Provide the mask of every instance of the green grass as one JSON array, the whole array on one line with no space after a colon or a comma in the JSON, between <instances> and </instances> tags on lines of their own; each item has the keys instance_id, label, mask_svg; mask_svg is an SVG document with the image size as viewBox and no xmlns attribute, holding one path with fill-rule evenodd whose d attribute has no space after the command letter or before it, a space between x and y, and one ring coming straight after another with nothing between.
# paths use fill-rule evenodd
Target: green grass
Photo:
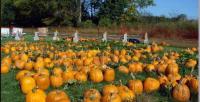
<instances>
[{"instance_id":1,"label":"green grass","mask_svg":"<svg viewBox=\"0 0 200 102\"><path fill-rule=\"evenodd\" d=\"M7 74L1 74L1 101L4 102L22 102L25 100L25 96L22 93L20 89L19 82L15 80L15 76L18 71L13 69ZM99 89L97 90L101 91L104 85L110 84L109 82L93 83L91 81L87 81L87 82L79 84L80 83L65 84L61 87L57 88L63 90L69 95L72 102L81 102L83 99L83 94L85 90L92 88ZM166 88L162 90L149 94L143 93L142 95L138 96L137 97L137 102L171 102L173 101L170 95L170 91L169 93ZM136 46L129 47L125 46L124 47L122 43L116 42L109 42L105 43L99 42L94 43L88 42L81 42L80 45L87 45L91 49L98 49L98 48L102 50L106 48L109 44L111 47L111 49L123 49L121 48L130 49L136 49L140 47L144 47L146 45L140 44ZM70 42L66 42L62 40L60 41L50 41L52 40L48 37L46 38L45 38L47 43L51 43L52 44L58 49L62 50L69 49L69 48L75 50L86 50L85 46L79 46L81 47L73 46L70 47L68 46ZM131 77L129 74L127 75L120 72L116 69L120 64L113 64L111 63L108 65L115 69L116 74L115 81L111 84L119 85L119 80L122 80L122 84L126 85L129 79L130 81ZM190 73L190 70L184 66L184 63L187 59L192 58L197 59L196 56L197 54L192 55L184 54L181 58L176 61L179 65L180 69L180 73L182 76ZM136 78L142 80L143 80L147 77L151 76L152 77L156 77L159 75L155 72L143 72L141 73L135 74ZM158 52L159 56L162 56L164 52L168 52L171 51L176 51L182 53L183 48L171 46L167 47L165 47L163 52ZM29 36L25 36L25 40L30 42L34 42L31 35L27 35ZM191 95L191 102L197 102L197 95ZM3 42L2 44L7 42L11 40L13 40L13 38L8 38L1 41ZM141 62L148 63L153 59L145 59ZM198 68L196 67L194 72L193 73L194 75L198 75ZM56 88L50 87L46 90L46 93ZM1 57L6 56L1 51ZM123 64L126 65L128 64Z\"/></svg>"}]
</instances>

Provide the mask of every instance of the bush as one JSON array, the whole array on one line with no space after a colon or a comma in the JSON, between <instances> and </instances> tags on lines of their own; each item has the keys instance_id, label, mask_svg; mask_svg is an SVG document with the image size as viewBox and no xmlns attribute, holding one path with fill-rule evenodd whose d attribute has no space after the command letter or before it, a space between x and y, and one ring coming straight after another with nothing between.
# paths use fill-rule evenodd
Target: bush
<instances>
[{"instance_id":1,"label":"bush","mask_svg":"<svg viewBox=\"0 0 200 102\"><path fill-rule=\"evenodd\" d=\"M83 22L82 22L81 26L85 28L90 28L94 26L93 22L91 20L87 20Z\"/></svg>"},{"instance_id":2,"label":"bush","mask_svg":"<svg viewBox=\"0 0 200 102\"><path fill-rule=\"evenodd\" d=\"M111 20L107 18L101 18L99 22L99 26L102 27L111 27Z\"/></svg>"}]
</instances>

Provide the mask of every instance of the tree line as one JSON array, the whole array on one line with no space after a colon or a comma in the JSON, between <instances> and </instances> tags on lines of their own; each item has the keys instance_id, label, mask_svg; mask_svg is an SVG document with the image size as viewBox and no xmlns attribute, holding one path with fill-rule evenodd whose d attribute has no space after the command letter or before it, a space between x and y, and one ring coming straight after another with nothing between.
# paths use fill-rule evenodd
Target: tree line
<instances>
[{"instance_id":1,"label":"tree line","mask_svg":"<svg viewBox=\"0 0 200 102\"><path fill-rule=\"evenodd\" d=\"M158 17L150 15L146 15L142 14L139 10L145 8L149 6L154 6L154 0L1 0L1 26L8 26L12 25L19 26L35 26L33 27L42 26L70 26L77 27L81 26L85 27L96 26L101 26L108 27L112 25L126 25L136 23L136 22L143 23L143 22L150 23L162 21L166 21L183 20L188 18L182 14L174 18Z\"/></svg>"}]
</instances>

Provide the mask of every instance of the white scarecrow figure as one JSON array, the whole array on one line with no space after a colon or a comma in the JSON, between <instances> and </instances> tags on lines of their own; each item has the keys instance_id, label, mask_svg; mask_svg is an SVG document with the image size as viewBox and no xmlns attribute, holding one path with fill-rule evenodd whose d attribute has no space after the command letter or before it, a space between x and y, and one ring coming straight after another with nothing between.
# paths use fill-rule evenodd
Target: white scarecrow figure
<instances>
[{"instance_id":1,"label":"white scarecrow figure","mask_svg":"<svg viewBox=\"0 0 200 102\"><path fill-rule=\"evenodd\" d=\"M123 38L122 42L126 43L127 41L127 33L125 33L123 37Z\"/></svg>"},{"instance_id":2,"label":"white scarecrow figure","mask_svg":"<svg viewBox=\"0 0 200 102\"><path fill-rule=\"evenodd\" d=\"M34 41L35 41L39 40L38 33L40 32L35 32Z\"/></svg>"},{"instance_id":3,"label":"white scarecrow figure","mask_svg":"<svg viewBox=\"0 0 200 102\"><path fill-rule=\"evenodd\" d=\"M103 35L103 37L102 41L107 41L107 33L106 31Z\"/></svg>"},{"instance_id":4,"label":"white scarecrow figure","mask_svg":"<svg viewBox=\"0 0 200 102\"><path fill-rule=\"evenodd\" d=\"M78 32L77 31L74 33L73 42L77 43L79 40L78 36Z\"/></svg>"},{"instance_id":5,"label":"white scarecrow figure","mask_svg":"<svg viewBox=\"0 0 200 102\"><path fill-rule=\"evenodd\" d=\"M16 32L15 36L15 40L20 40L19 33L21 32L17 31L19 32Z\"/></svg>"},{"instance_id":6,"label":"white scarecrow figure","mask_svg":"<svg viewBox=\"0 0 200 102\"><path fill-rule=\"evenodd\" d=\"M148 44L149 42L148 37L148 33L146 31L145 35L144 44Z\"/></svg>"},{"instance_id":7,"label":"white scarecrow figure","mask_svg":"<svg viewBox=\"0 0 200 102\"><path fill-rule=\"evenodd\" d=\"M54 31L54 35L53 40L60 40L57 35L58 35L58 32L57 29L55 33Z\"/></svg>"}]
</instances>

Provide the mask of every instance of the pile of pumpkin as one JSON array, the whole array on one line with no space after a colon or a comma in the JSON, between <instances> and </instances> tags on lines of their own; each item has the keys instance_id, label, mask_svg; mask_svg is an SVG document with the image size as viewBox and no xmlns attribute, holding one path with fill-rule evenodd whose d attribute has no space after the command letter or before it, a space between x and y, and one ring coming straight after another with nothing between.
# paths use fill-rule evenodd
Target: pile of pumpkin
<instances>
[{"instance_id":1,"label":"pile of pumpkin","mask_svg":"<svg viewBox=\"0 0 200 102\"><path fill-rule=\"evenodd\" d=\"M121 50L85 50L78 51L68 50L62 51L58 50L53 46L42 43L32 43L27 45L26 42L20 42L17 44L14 42L10 42L0 48L7 56L2 59L1 64L1 73L8 73L11 68L20 70L16 75L16 80L20 81L20 86L22 91L26 96L26 102L70 102L70 98L64 91L60 90L54 90L50 92L46 95L45 91L51 86L56 88L60 87L65 84L72 83L76 82L81 84L89 80L95 83L99 83L103 81L112 82L115 80L115 70L107 65L110 63L119 63L128 64L127 66L123 65L120 65L117 70L125 74L130 74L133 79L128 81L127 86L121 84L119 85L110 84L103 87L103 91L101 93L95 89L91 89L85 90L84 95L84 102L111 102L132 101L136 99L136 95L140 95L144 92L149 93L159 90L159 88L169 88L169 90L172 90L172 95L175 100L180 101L188 101L190 97L190 92L194 93L198 93L198 79L191 74L182 77L179 73L179 67L176 61L180 56L180 54L176 52L165 53L162 58L158 58L157 52L163 50L162 46L157 45L155 43L151 45L144 48L128 50L123 49ZM143 81L135 78L135 74L139 73L144 71L149 72L156 72L160 75L158 78L148 77ZM197 61L193 59L188 59L185 63L185 67L193 69L197 66ZM141 59L146 59L144 58L150 57L154 59L151 63L148 64L140 62ZM194 47L189 52L195 52L197 51ZM149 54L143 54L147 52Z\"/></svg>"}]
</instances>

